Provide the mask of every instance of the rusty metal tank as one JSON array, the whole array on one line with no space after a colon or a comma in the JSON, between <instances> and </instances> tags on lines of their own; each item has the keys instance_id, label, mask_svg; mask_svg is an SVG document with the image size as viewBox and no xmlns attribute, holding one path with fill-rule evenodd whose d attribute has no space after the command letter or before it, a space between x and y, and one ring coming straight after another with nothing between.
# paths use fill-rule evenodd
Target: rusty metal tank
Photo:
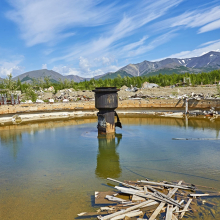
<instances>
[{"instance_id":1,"label":"rusty metal tank","mask_svg":"<svg viewBox=\"0 0 220 220\"><path fill-rule=\"evenodd\" d=\"M117 108L118 106L118 96L117 92L120 90L115 87L99 87L92 91L95 92L95 107L98 109L113 109L113 110Z\"/></svg>"},{"instance_id":2,"label":"rusty metal tank","mask_svg":"<svg viewBox=\"0 0 220 220\"><path fill-rule=\"evenodd\" d=\"M115 87L99 87L92 91L95 92L95 106L99 111L97 115L98 117L98 132L101 133L111 133L115 132L115 126L117 126L121 127L121 124L119 120L118 116L115 110L118 106L118 96L117 92L120 90ZM114 117L116 116L117 118L117 122L115 125Z\"/></svg>"}]
</instances>

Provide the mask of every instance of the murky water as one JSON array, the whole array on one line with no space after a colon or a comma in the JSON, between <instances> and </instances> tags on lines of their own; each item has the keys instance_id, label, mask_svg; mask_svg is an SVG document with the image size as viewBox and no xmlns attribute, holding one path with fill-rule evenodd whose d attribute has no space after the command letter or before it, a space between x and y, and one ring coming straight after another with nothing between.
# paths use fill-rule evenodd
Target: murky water
<instances>
[{"instance_id":1,"label":"murky water","mask_svg":"<svg viewBox=\"0 0 220 220\"><path fill-rule=\"evenodd\" d=\"M97 209L94 205L94 191L108 191L112 188L108 185L107 176L121 180L134 180L148 178L155 181L160 180L183 180L187 182L216 188L216 191L220 191L220 140L192 141L194 140L180 141L172 140L172 138L219 138L220 120L190 119L187 123L184 119L162 118L149 118L122 118L123 129L118 129L115 137L97 138L96 119L88 119L41 123L0 127L0 219L23 219L75 219L78 213L85 211L93 211ZM194 215L188 215L189 219L220 219L220 197L205 199L216 204L214 207L204 206Z\"/></svg>"}]
</instances>

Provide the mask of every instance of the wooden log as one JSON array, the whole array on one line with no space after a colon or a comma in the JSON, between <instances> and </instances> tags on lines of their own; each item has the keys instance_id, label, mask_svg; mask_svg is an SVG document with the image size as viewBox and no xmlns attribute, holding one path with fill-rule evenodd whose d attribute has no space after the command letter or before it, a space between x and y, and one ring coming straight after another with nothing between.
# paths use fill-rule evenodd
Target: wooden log
<instances>
[{"instance_id":1,"label":"wooden log","mask_svg":"<svg viewBox=\"0 0 220 220\"><path fill-rule=\"evenodd\" d=\"M164 207L166 203L165 202L161 202L157 208L153 213L149 219L150 220L155 220L157 216L163 208ZM168 194L168 195L170 198L175 194L178 189L179 184L180 185L181 185L182 181L178 181L180 182L177 184L177 187L173 188Z\"/></svg>"},{"instance_id":2,"label":"wooden log","mask_svg":"<svg viewBox=\"0 0 220 220\"><path fill-rule=\"evenodd\" d=\"M175 184L168 184L155 182L142 180L141 181L137 181L143 183L150 185L157 185L161 186L170 187L172 188L177 187L181 189L190 190L194 190L195 188L196 187L189 186L183 185L185 186L181 185L183 186L178 186L178 183L177 185Z\"/></svg>"},{"instance_id":3,"label":"wooden log","mask_svg":"<svg viewBox=\"0 0 220 220\"><path fill-rule=\"evenodd\" d=\"M122 214L124 214L131 211L142 207L152 202L153 201L148 200L150 201L146 201L139 204L131 207L124 210L119 211L109 215L103 217L101 216L96 217L101 220L107 220Z\"/></svg>"},{"instance_id":4,"label":"wooden log","mask_svg":"<svg viewBox=\"0 0 220 220\"><path fill-rule=\"evenodd\" d=\"M192 199L189 199L183 210L183 212L181 214L180 218L184 218L183 217L189 206L192 201Z\"/></svg>"},{"instance_id":5,"label":"wooden log","mask_svg":"<svg viewBox=\"0 0 220 220\"><path fill-rule=\"evenodd\" d=\"M172 216L173 214L172 215L173 209L173 205L169 205L167 206L166 219L164 220L172 220Z\"/></svg>"}]
</instances>

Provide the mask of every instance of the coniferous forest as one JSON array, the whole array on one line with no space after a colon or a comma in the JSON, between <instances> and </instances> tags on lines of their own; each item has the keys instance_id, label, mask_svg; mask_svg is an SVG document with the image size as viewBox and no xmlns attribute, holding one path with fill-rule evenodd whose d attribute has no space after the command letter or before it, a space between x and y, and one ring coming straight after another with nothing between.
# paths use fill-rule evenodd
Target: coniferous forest
<instances>
[{"instance_id":1,"label":"coniferous forest","mask_svg":"<svg viewBox=\"0 0 220 220\"><path fill-rule=\"evenodd\" d=\"M14 81L11 74L7 78L0 81L0 89L7 89L11 91L15 90L19 90L23 93L33 90L38 90L48 88L51 86L53 86L56 93L56 91L68 88L72 88L76 90L91 90L97 87L115 87L119 88L124 85L128 87L132 85L140 88L144 82L155 83L162 87L174 85L178 84L180 85L184 82L186 86L187 84L193 86L199 85L214 84L218 83L220 80L220 70L214 70L208 73L204 72L195 74L191 73L178 74L174 73L170 75L164 75L160 74L155 76L131 77L126 76L122 78L119 74L115 79L92 79L88 81L83 81L78 83L71 80L71 81L66 79L63 81L55 82L48 77L37 79L31 79L31 83L23 82L19 81L21 80Z\"/></svg>"}]
</instances>

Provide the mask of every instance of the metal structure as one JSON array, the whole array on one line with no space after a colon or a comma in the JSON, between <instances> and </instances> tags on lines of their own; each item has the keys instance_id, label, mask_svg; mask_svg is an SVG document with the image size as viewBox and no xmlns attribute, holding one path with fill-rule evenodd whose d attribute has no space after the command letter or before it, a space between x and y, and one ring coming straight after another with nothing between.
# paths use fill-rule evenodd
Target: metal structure
<instances>
[{"instance_id":1,"label":"metal structure","mask_svg":"<svg viewBox=\"0 0 220 220\"><path fill-rule=\"evenodd\" d=\"M99 87L92 91L95 92L95 106L99 111L97 115L98 117L98 124L97 128L99 133L111 133L115 132L115 126L122 128L119 118L115 110L118 106L118 96L117 92L120 90L115 87ZM114 120L115 115L117 117L117 121L115 124L115 118Z\"/></svg>"},{"instance_id":2,"label":"metal structure","mask_svg":"<svg viewBox=\"0 0 220 220\"><path fill-rule=\"evenodd\" d=\"M4 92L4 94L0 94L0 105L7 105L12 104L10 105L20 104L19 95L17 95L11 94L11 100L9 100L8 101L7 96Z\"/></svg>"}]
</instances>

